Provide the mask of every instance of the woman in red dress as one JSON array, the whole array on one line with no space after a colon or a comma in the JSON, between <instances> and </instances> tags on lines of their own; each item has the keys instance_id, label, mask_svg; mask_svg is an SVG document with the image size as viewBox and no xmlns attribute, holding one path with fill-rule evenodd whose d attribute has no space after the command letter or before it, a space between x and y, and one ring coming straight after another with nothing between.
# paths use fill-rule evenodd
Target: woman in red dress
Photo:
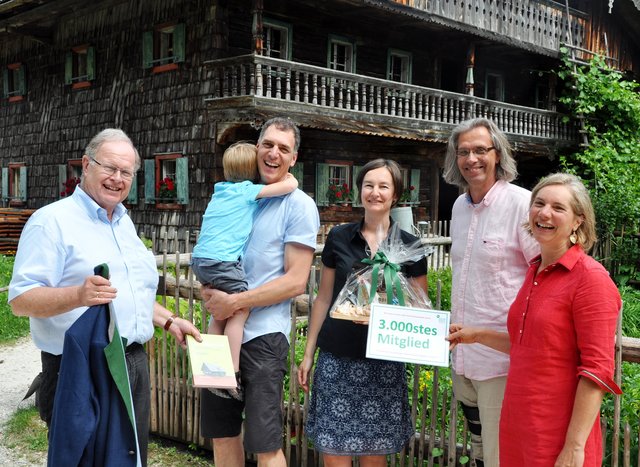
<instances>
[{"instance_id":1,"label":"woman in red dress","mask_svg":"<svg viewBox=\"0 0 640 467\"><path fill-rule=\"evenodd\" d=\"M601 402L605 392L622 393L613 380L615 332L621 301L618 291L605 269L587 254L596 239L594 212L587 190L577 177L566 174L555 174L542 179L533 190L527 227L541 246L541 255L532 261L523 285L510 309L508 319L508 334L482 329L452 325L449 339L452 346L477 342L510 354L510 364L500 423L500 461L502 467L538 466L542 467L579 466L600 467L602 460L602 445L599 418Z\"/></svg>"}]
</instances>

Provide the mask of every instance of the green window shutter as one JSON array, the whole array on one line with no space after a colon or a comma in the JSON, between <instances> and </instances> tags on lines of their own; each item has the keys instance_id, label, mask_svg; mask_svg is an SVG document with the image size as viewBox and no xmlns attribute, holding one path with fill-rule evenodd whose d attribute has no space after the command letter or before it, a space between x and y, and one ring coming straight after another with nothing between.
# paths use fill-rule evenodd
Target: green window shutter
<instances>
[{"instance_id":1,"label":"green window shutter","mask_svg":"<svg viewBox=\"0 0 640 467\"><path fill-rule=\"evenodd\" d=\"M7 167L3 168L2 169L2 199L8 199L9 195L8 193L9 177L9 170Z\"/></svg>"},{"instance_id":2,"label":"green window shutter","mask_svg":"<svg viewBox=\"0 0 640 467\"><path fill-rule=\"evenodd\" d=\"M414 186L414 190L411 193L411 202L418 202L419 200L420 177L420 169L411 169L410 176L410 182L411 186Z\"/></svg>"},{"instance_id":3,"label":"green window shutter","mask_svg":"<svg viewBox=\"0 0 640 467\"><path fill-rule=\"evenodd\" d=\"M358 175L362 168L362 166L358 166L354 165L352 168L352 182L353 202L353 206L362 206L360 194L357 188L356 182Z\"/></svg>"},{"instance_id":4,"label":"green window shutter","mask_svg":"<svg viewBox=\"0 0 640 467\"><path fill-rule=\"evenodd\" d=\"M89 46L87 50L87 80L91 81L95 79L95 50L93 46Z\"/></svg>"},{"instance_id":5,"label":"green window shutter","mask_svg":"<svg viewBox=\"0 0 640 467\"><path fill-rule=\"evenodd\" d=\"M144 162L144 168L145 190L145 204L151 204L155 203L155 197L156 193L155 188L155 159L145 159Z\"/></svg>"},{"instance_id":6,"label":"green window shutter","mask_svg":"<svg viewBox=\"0 0 640 467\"><path fill-rule=\"evenodd\" d=\"M17 69L18 73L17 79L18 77L17 90L19 91L19 95L26 95L26 89L25 70L25 66L23 65L22 64L18 70Z\"/></svg>"},{"instance_id":7,"label":"green window shutter","mask_svg":"<svg viewBox=\"0 0 640 467\"><path fill-rule=\"evenodd\" d=\"M66 190L65 189L65 183L67 179L67 166L63 164L59 164L61 165L58 165L58 171L59 187L57 195L58 199L62 197L61 193Z\"/></svg>"},{"instance_id":8,"label":"green window shutter","mask_svg":"<svg viewBox=\"0 0 640 467\"><path fill-rule=\"evenodd\" d=\"M66 85L72 84L73 72L73 52L69 50L66 54L65 59L65 70L64 81Z\"/></svg>"},{"instance_id":9,"label":"green window shutter","mask_svg":"<svg viewBox=\"0 0 640 467\"><path fill-rule=\"evenodd\" d=\"M184 205L189 203L189 188L188 165L189 157L181 157L176 160L176 178L177 198L177 202Z\"/></svg>"},{"instance_id":10,"label":"green window shutter","mask_svg":"<svg viewBox=\"0 0 640 467\"><path fill-rule=\"evenodd\" d=\"M138 175L136 172L133 177L130 189L126 200L128 204L133 205L137 204L138 200L138 196L137 192L138 186Z\"/></svg>"},{"instance_id":11,"label":"green window shutter","mask_svg":"<svg viewBox=\"0 0 640 467\"><path fill-rule=\"evenodd\" d=\"M143 34L143 68L148 68L152 67L153 63L153 31L145 31Z\"/></svg>"},{"instance_id":12,"label":"green window shutter","mask_svg":"<svg viewBox=\"0 0 640 467\"><path fill-rule=\"evenodd\" d=\"M302 190L303 186L303 168L304 164L301 162L296 162L296 164L291 168L290 169L290 173L295 177L298 182L298 188Z\"/></svg>"},{"instance_id":13,"label":"green window shutter","mask_svg":"<svg viewBox=\"0 0 640 467\"><path fill-rule=\"evenodd\" d=\"M8 82L8 70L5 66L2 71L3 84L2 93L2 98L7 98L9 90L8 87L9 87Z\"/></svg>"},{"instance_id":14,"label":"green window shutter","mask_svg":"<svg viewBox=\"0 0 640 467\"><path fill-rule=\"evenodd\" d=\"M185 23L180 23L175 26L173 34L174 58L174 63L179 63L185 61Z\"/></svg>"},{"instance_id":15,"label":"green window shutter","mask_svg":"<svg viewBox=\"0 0 640 467\"><path fill-rule=\"evenodd\" d=\"M316 206L323 206L328 204L328 200L327 193L329 186L329 168L328 164L322 163L318 163L316 166Z\"/></svg>"},{"instance_id":16,"label":"green window shutter","mask_svg":"<svg viewBox=\"0 0 640 467\"><path fill-rule=\"evenodd\" d=\"M20 178L18 195L18 199L23 202L27 201L27 166L23 166L19 168Z\"/></svg>"}]
</instances>

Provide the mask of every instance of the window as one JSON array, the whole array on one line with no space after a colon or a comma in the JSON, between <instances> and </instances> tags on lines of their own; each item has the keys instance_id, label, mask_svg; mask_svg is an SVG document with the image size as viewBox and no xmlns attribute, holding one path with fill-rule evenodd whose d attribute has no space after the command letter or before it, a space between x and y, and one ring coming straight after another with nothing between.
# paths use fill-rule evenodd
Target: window
<instances>
[{"instance_id":1,"label":"window","mask_svg":"<svg viewBox=\"0 0 640 467\"><path fill-rule=\"evenodd\" d=\"M90 82L95 79L95 75L94 48L88 45L82 45L73 48L67 52L65 62L65 84L72 85L73 89L88 88L91 84Z\"/></svg>"},{"instance_id":2,"label":"window","mask_svg":"<svg viewBox=\"0 0 640 467\"><path fill-rule=\"evenodd\" d=\"M9 206L19 206L24 204L27 199L27 167L21 163L10 163L8 167L2 168L2 198L9 201Z\"/></svg>"},{"instance_id":3,"label":"window","mask_svg":"<svg viewBox=\"0 0 640 467\"><path fill-rule=\"evenodd\" d=\"M390 80L409 84L411 83L412 67L412 56L410 53L397 50L390 49L388 53L387 64L387 79Z\"/></svg>"},{"instance_id":4,"label":"window","mask_svg":"<svg viewBox=\"0 0 640 467\"><path fill-rule=\"evenodd\" d=\"M327 65L329 69L354 73L355 71L355 44L347 39L336 36L329 36Z\"/></svg>"},{"instance_id":5,"label":"window","mask_svg":"<svg viewBox=\"0 0 640 467\"><path fill-rule=\"evenodd\" d=\"M316 204L320 206L325 206L331 204L340 204L349 203L357 204L354 194L354 190L355 184L352 177L353 171L353 166L348 162L328 161L328 163L321 163L317 164L316 177Z\"/></svg>"},{"instance_id":6,"label":"window","mask_svg":"<svg viewBox=\"0 0 640 467\"><path fill-rule=\"evenodd\" d=\"M145 32L143 36L143 68L152 68L154 73L177 69L177 63L184 62L185 58L185 26L183 22L179 24L163 25L158 26L152 31Z\"/></svg>"},{"instance_id":7,"label":"window","mask_svg":"<svg viewBox=\"0 0 640 467\"><path fill-rule=\"evenodd\" d=\"M263 35L264 39L263 46L263 55L284 60L291 60L291 43L292 39L291 26L285 23L265 18L263 26Z\"/></svg>"},{"instance_id":8,"label":"window","mask_svg":"<svg viewBox=\"0 0 640 467\"><path fill-rule=\"evenodd\" d=\"M419 204L420 169L401 168L404 187L404 192L398 195L399 204Z\"/></svg>"},{"instance_id":9,"label":"window","mask_svg":"<svg viewBox=\"0 0 640 467\"><path fill-rule=\"evenodd\" d=\"M536 101L535 102L535 107L539 109L549 109L549 85L546 83L537 83L535 91L536 91L535 96Z\"/></svg>"},{"instance_id":10,"label":"window","mask_svg":"<svg viewBox=\"0 0 640 467\"><path fill-rule=\"evenodd\" d=\"M164 207L177 207L188 203L188 158L184 157L180 154L164 154L160 155L156 155L154 159L148 159L144 161L145 191L145 204L155 203Z\"/></svg>"},{"instance_id":11,"label":"window","mask_svg":"<svg viewBox=\"0 0 640 467\"><path fill-rule=\"evenodd\" d=\"M3 88L3 98L7 98L10 102L21 101L26 93L25 68L22 63L14 63L9 65L8 65L2 70Z\"/></svg>"},{"instance_id":12,"label":"window","mask_svg":"<svg viewBox=\"0 0 640 467\"><path fill-rule=\"evenodd\" d=\"M71 159L65 164L58 165L59 195L62 199L62 197L70 196L74 191L76 186L80 183L80 179L82 174L82 159Z\"/></svg>"},{"instance_id":13,"label":"window","mask_svg":"<svg viewBox=\"0 0 640 467\"><path fill-rule=\"evenodd\" d=\"M485 79L485 98L488 99L498 101L504 101L504 79L502 74L498 73L491 72L487 72Z\"/></svg>"}]
</instances>

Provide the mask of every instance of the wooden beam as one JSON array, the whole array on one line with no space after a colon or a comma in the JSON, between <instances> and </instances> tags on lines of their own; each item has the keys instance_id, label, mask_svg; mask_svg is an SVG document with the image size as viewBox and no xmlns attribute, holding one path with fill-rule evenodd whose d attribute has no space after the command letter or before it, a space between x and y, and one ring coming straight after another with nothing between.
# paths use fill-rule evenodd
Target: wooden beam
<instances>
[{"instance_id":1,"label":"wooden beam","mask_svg":"<svg viewBox=\"0 0 640 467\"><path fill-rule=\"evenodd\" d=\"M636 338L628 337L623 336L621 340L622 350L622 360L625 361L635 363L640 363L640 339Z\"/></svg>"}]
</instances>

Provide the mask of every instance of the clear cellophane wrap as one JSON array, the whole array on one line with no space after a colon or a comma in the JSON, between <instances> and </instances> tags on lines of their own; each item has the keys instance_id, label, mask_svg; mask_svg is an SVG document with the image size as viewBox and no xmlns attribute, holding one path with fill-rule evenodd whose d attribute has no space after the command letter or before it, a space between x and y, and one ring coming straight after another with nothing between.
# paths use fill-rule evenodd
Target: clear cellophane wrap
<instances>
[{"instance_id":1,"label":"clear cellophane wrap","mask_svg":"<svg viewBox=\"0 0 640 467\"><path fill-rule=\"evenodd\" d=\"M373 257L361 260L366 266L350 274L330 310L330 316L337 319L343 319L357 321L368 321L372 303L380 303L407 306L415 308L432 309L432 304L424 290L413 286L400 270L402 264L415 262L432 253L432 247L425 248L419 239L409 245L402 242L399 229L395 223L391 228L388 236L379 242L378 249ZM379 231L378 238L384 238Z\"/></svg>"}]
</instances>

